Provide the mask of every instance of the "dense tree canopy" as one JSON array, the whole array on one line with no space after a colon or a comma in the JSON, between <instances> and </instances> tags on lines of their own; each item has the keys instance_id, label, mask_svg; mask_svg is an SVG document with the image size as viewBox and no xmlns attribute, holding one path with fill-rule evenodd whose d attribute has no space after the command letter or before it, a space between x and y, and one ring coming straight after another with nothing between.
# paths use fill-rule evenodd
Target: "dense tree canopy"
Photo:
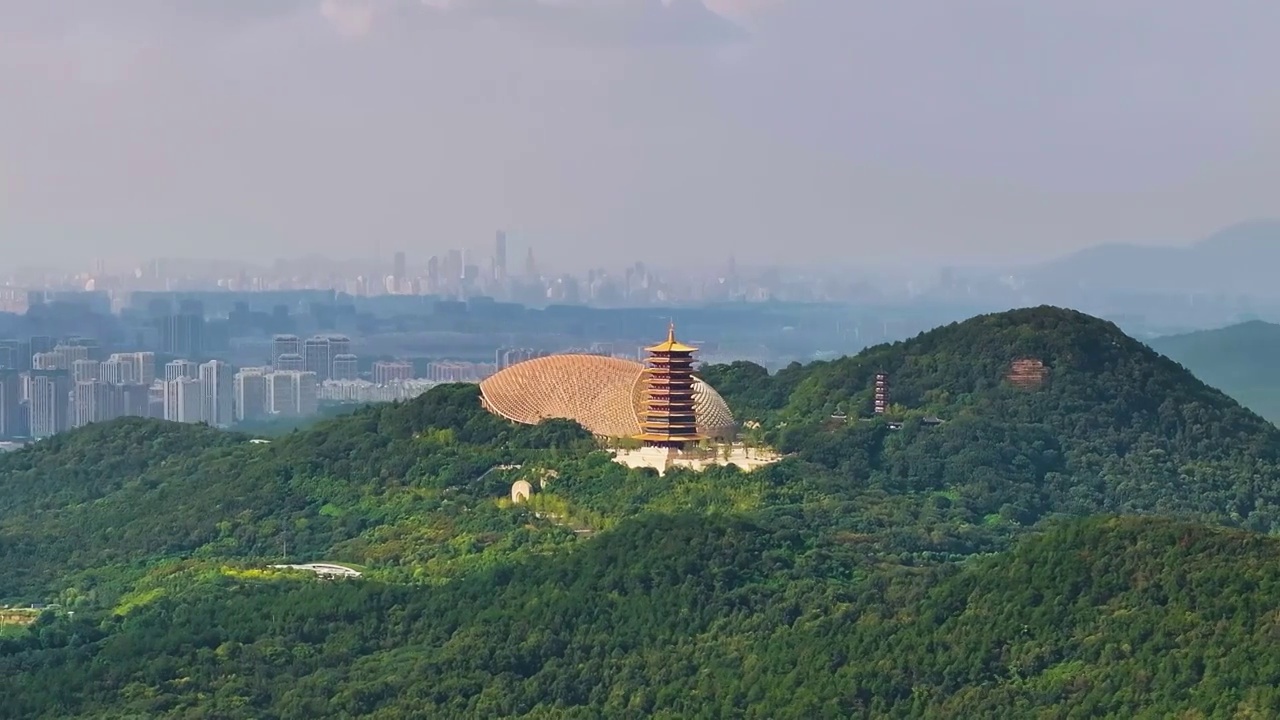
<instances>
[{"instance_id":1,"label":"dense tree canopy","mask_svg":"<svg viewBox=\"0 0 1280 720\"><path fill-rule=\"evenodd\" d=\"M27 630L0 632L0 715L19 717L309 718L326 716L595 718L658 717L1271 717L1280 714L1274 606L1280 595L1280 545L1264 535L1280 523L1276 429L1105 322L1068 311L1040 308L980 317L839 361L792 366L772 375L746 362L702 368L705 379L788 458L751 474L728 468L657 473L618 466L579 426L562 420L518 427L482 410L475 386L443 386L411 402L369 407L263 443L239 433L127 419L81 429L0 458L0 601L58 603ZM365 573L357 580L328 581L268 566L288 560L348 562ZM870 386L877 370L891 375L895 404L888 417L870 417ZM1011 382L1011 364L1030 359L1044 369L1038 383ZM525 504L512 505L508 488L521 479L537 490Z\"/></svg>"}]
</instances>

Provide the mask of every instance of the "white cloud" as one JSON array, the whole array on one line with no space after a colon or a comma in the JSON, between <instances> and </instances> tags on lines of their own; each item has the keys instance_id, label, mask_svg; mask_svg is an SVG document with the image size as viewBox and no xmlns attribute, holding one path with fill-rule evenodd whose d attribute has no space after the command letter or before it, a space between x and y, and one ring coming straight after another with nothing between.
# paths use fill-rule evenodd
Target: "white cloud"
<instances>
[{"instance_id":1,"label":"white cloud","mask_svg":"<svg viewBox=\"0 0 1280 720\"><path fill-rule=\"evenodd\" d=\"M453 19L483 19L517 26L525 30L549 33L558 40L596 44L675 44L715 42L739 37L739 29L731 18L743 17L759 5L772 3L776 0L592 0L321 0L320 13L344 36L364 36L380 22L390 24L406 18L412 10Z\"/></svg>"},{"instance_id":2,"label":"white cloud","mask_svg":"<svg viewBox=\"0 0 1280 720\"><path fill-rule=\"evenodd\" d=\"M377 9L373 0L323 0L320 7L321 14L340 33L347 36L363 36L371 30Z\"/></svg>"}]
</instances>

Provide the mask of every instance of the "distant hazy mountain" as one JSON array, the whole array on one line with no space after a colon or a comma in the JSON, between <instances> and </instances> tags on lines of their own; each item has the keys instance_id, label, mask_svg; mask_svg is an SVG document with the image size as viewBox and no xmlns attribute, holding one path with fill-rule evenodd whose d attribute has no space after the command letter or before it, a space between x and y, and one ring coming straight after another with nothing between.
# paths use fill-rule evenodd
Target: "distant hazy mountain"
<instances>
[{"instance_id":1,"label":"distant hazy mountain","mask_svg":"<svg viewBox=\"0 0 1280 720\"><path fill-rule=\"evenodd\" d=\"M1280 283L1276 283L1275 268L1280 265L1280 220L1257 220L1229 227L1193 245L1182 247L1155 247L1118 244L1096 246L1037 266L1022 274L1031 285L1042 290L1118 291L1140 293L1217 293L1263 297L1280 297Z\"/></svg>"},{"instance_id":2,"label":"distant hazy mountain","mask_svg":"<svg viewBox=\"0 0 1280 720\"><path fill-rule=\"evenodd\" d=\"M1280 423L1280 325L1259 321L1252 321L1224 328L1158 338L1148 343L1155 349L1181 364L1206 383L1216 387L1251 409L1273 422Z\"/></svg>"}]
</instances>

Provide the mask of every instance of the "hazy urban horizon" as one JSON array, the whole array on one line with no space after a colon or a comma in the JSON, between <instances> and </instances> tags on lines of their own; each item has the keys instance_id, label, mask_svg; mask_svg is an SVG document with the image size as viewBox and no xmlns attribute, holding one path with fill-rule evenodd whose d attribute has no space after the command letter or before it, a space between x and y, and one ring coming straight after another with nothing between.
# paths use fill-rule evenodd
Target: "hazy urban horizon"
<instances>
[{"instance_id":1,"label":"hazy urban horizon","mask_svg":"<svg viewBox=\"0 0 1280 720\"><path fill-rule=\"evenodd\" d=\"M975 257L1045 259L1106 242L1187 244L1242 220L1280 215L1272 188L1280 184L1280 93L1255 72L1280 60L1270 37L1280 5L1242 0L1210 6L1192 2L901 4L784 0L633 0L503 3L486 0L290 0L272 3L50 0L38 3L0 0L0 231L9 267L83 257L116 260L152 257L366 257L438 247L483 247L495 227L538 238L540 258L557 268L682 257L705 267L733 255L741 264L791 266Z\"/></svg>"}]
</instances>

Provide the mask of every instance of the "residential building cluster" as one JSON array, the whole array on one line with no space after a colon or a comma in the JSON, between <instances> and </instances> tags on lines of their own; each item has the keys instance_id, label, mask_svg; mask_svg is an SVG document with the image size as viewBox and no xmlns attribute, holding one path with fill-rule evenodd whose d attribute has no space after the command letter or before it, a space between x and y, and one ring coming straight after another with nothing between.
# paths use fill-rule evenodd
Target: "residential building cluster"
<instances>
[{"instance_id":1,"label":"residential building cluster","mask_svg":"<svg viewBox=\"0 0 1280 720\"><path fill-rule=\"evenodd\" d=\"M146 417L221 427L274 417L305 417L317 413L321 402L353 403L404 400L417 396L439 382L476 382L494 371L492 363L428 363L427 378L419 379L412 362L380 359L363 378L358 357L352 353L350 338L337 334L306 337L283 334L271 338L269 365L236 368L217 358L203 362L179 357L157 367L156 352L121 352L105 355L95 340L77 337L61 340L38 335L24 340L0 339L0 440L41 439L72 428L123 417ZM172 345L200 346L200 332L190 332ZM185 326L167 317L158 327L179 329Z\"/></svg>"}]
</instances>

